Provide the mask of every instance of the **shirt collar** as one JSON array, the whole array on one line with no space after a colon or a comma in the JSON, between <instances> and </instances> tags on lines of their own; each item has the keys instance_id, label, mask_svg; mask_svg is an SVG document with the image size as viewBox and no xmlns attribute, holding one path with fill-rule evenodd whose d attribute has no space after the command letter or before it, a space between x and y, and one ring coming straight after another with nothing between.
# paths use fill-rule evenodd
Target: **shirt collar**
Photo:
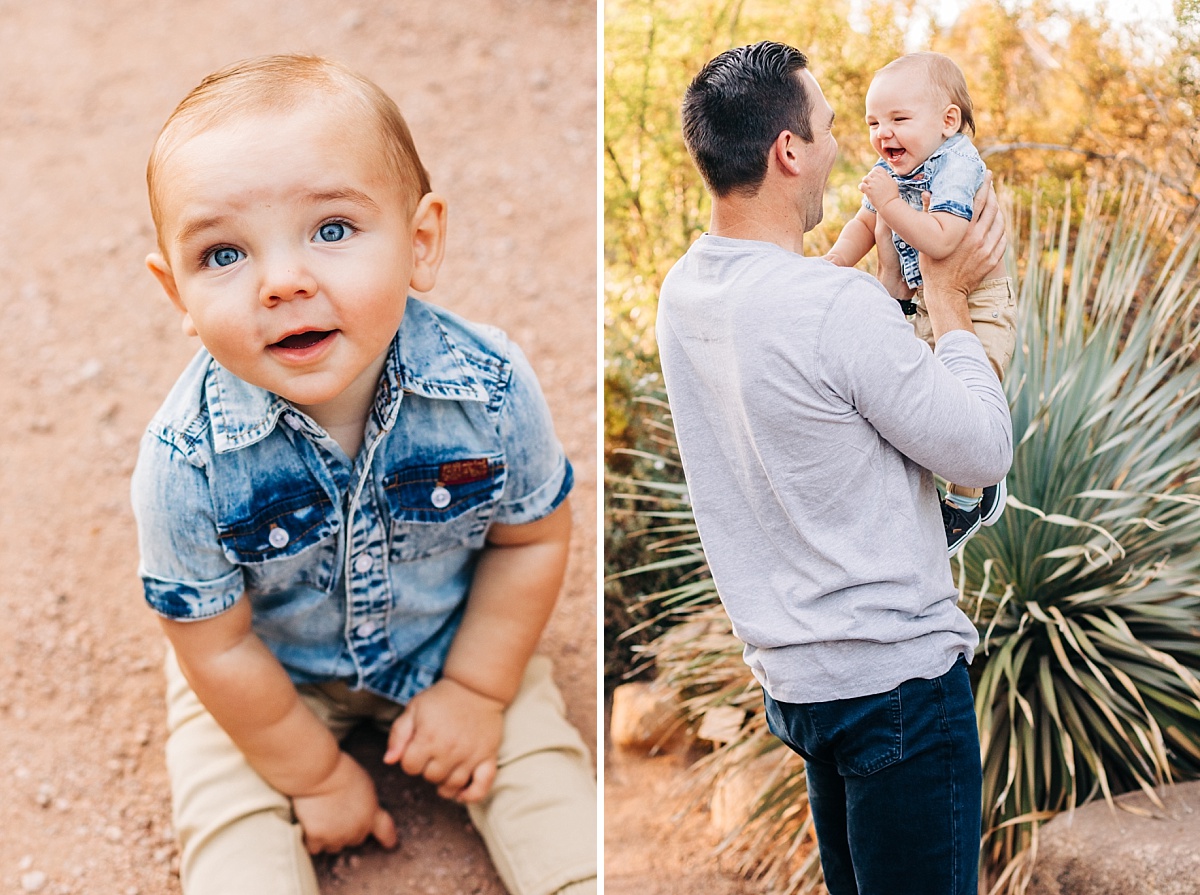
<instances>
[{"instance_id":1,"label":"shirt collar","mask_svg":"<svg viewBox=\"0 0 1200 895\"><path fill-rule=\"evenodd\" d=\"M394 417L405 392L431 399L487 402L490 396L483 382L473 372L461 348L430 305L409 296L401 324L387 351L388 355L372 410L381 426ZM229 452L252 444L268 436L290 406L284 399L269 391L244 381L213 360L205 381L206 400L211 421L214 449L218 453Z\"/></svg>"}]
</instances>

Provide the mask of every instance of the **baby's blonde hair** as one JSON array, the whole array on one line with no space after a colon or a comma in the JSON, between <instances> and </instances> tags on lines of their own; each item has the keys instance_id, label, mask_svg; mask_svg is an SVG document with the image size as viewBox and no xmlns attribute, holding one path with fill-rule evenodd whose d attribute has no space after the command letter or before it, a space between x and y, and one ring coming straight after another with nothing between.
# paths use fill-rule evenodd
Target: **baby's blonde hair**
<instances>
[{"instance_id":1,"label":"baby's blonde hair","mask_svg":"<svg viewBox=\"0 0 1200 895\"><path fill-rule=\"evenodd\" d=\"M958 106L961 112L959 133L969 130L971 135L975 135L975 122L973 112L973 105L962 71L953 60L942 54L931 52L916 52L899 57L876 72L877 75L886 72L896 73L918 65L935 88L941 92L944 101Z\"/></svg>"},{"instance_id":2,"label":"baby's blonde hair","mask_svg":"<svg viewBox=\"0 0 1200 895\"><path fill-rule=\"evenodd\" d=\"M428 173L421 162L409 129L395 103L376 84L336 62L315 55L268 55L238 62L207 75L175 108L158 135L147 165L147 181L151 211L161 246L161 212L158 173L166 157L185 140L216 125L246 114L290 111L316 95L343 98L373 125L389 168L412 207L431 189ZM364 134L347 134L347 140L363 140Z\"/></svg>"}]
</instances>

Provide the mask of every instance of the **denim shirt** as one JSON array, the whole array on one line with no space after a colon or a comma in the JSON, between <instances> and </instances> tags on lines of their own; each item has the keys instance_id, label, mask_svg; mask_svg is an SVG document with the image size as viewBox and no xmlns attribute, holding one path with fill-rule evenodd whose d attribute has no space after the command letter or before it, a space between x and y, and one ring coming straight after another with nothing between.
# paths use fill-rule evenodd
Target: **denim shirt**
<instances>
[{"instance_id":1,"label":"denim shirt","mask_svg":"<svg viewBox=\"0 0 1200 895\"><path fill-rule=\"evenodd\" d=\"M236 378L202 349L184 372L144 434L132 485L145 597L155 611L170 619L199 620L223 613L245 594L251 603L254 630L284 666L296 684L339 679L403 703L439 678L490 524L524 524L546 516L564 500L574 480L533 371L518 348L497 329L469 323L448 312L410 297L389 353L358 457L352 461L322 428L279 396Z\"/></svg>"},{"instance_id":2,"label":"denim shirt","mask_svg":"<svg viewBox=\"0 0 1200 895\"><path fill-rule=\"evenodd\" d=\"M950 137L924 162L909 175L897 175L881 157L875 167L884 167L898 185L901 197L909 206L918 210L922 209L922 192L931 192L930 212L947 212L970 221L972 217L974 197L985 177L986 167L970 139L961 133ZM893 241L899 256L903 274L909 286L915 288L922 284L918 261L918 251L893 231ZM873 213L875 209L864 195L862 206Z\"/></svg>"}]
</instances>

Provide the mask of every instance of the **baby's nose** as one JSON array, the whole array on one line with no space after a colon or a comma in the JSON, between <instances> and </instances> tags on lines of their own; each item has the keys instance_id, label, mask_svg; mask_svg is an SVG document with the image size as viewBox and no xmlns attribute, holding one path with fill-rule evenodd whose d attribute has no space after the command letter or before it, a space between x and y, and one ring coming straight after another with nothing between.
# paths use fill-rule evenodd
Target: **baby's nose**
<instances>
[{"instance_id":1,"label":"baby's nose","mask_svg":"<svg viewBox=\"0 0 1200 895\"><path fill-rule=\"evenodd\" d=\"M260 288L260 299L265 306L298 298L310 297L316 293L317 285L312 274L299 258L290 255L271 259L264 267Z\"/></svg>"}]
</instances>

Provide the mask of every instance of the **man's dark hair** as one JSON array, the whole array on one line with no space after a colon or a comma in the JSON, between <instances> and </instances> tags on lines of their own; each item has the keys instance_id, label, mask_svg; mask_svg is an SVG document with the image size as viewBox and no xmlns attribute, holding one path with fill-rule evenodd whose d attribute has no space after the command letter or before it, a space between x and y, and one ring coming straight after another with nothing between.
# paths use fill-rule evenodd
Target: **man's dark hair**
<instances>
[{"instance_id":1,"label":"man's dark hair","mask_svg":"<svg viewBox=\"0 0 1200 895\"><path fill-rule=\"evenodd\" d=\"M808 66L805 55L791 46L767 41L728 50L708 62L689 85L682 103L683 137L693 160L712 194L723 197L737 190L753 196L766 176L770 146L784 129L791 132L807 144L813 141L810 119L812 103L796 72Z\"/></svg>"}]
</instances>

